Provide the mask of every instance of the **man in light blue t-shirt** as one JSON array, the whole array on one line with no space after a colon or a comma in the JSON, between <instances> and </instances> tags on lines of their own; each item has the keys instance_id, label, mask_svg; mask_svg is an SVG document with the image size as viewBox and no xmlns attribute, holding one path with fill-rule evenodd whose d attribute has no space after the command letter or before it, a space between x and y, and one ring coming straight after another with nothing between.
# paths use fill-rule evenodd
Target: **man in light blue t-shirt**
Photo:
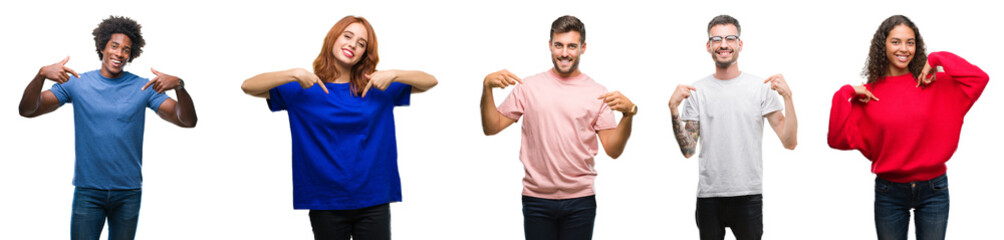
<instances>
[{"instance_id":1,"label":"man in light blue t-shirt","mask_svg":"<svg viewBox=\"0 0 1004 240\"><path fill-rule=\"evenodd\" d=\"M674 133L684 156L688 158L694 155L698 140L700 144L699 169L700 173L696 217L701 239L724 239L726 227L730 227L737 240L760 239L763 233L762 212L762 141L764 118L768 121L785 148L793 150L797 143L796 133L797 125L790 89L782 75L778 74L764 79L740 71L736 62L743 45L738 20L727 15L719 15L708 24L709 39L706 46L716 65L715 73L689 86L679 85L670 99L669 106L671 110ZM682 115L677 108L682 103L683 107ZM783 99L783 104L778 98L779 94Z\"/></svg>"},{"instance_id":2,"label":"man in light blue t-shirt","mask_svg":"<svg viewBox=\"0 0 1004 240\"><path fill-rule=\"evenodd\" d=\"M140 205L142 181L142 147L146 108L152 109L163 119L182 127L190 128L196 126L197 118L191 97L184 88L184 82L177 77L151 69L155 77L149 80L125 71L124 66L139 56L145 43L140 32L141 26L130 18L112 16L102 21L93 32L97 51L101 64L101 69L79 74L65 66L69 57L57 63L43 67L26 88L19 106L20 115L31 118L51 112L66 103L73 103L75 138L75 172L73 183L75 187L71 221L71 239L99 239L105 220L109 223L109 239L134 239ZM43 83L47 79L57 82L48 90L42 91ZM172 99L163 92L174 89L179 100Z\"/></svg>"}]
</instances>

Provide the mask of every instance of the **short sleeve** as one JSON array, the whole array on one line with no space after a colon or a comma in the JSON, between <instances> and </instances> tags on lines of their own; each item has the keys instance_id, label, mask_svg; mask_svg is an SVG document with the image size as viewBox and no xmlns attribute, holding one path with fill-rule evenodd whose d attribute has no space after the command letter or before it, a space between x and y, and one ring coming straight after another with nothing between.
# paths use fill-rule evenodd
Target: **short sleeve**
<instances>
[{"instance_id":1,"label":"short sleeve","mask_svg":"<svg viewBox=\"0 0 1004 240\"><path fill-rule=\"evenodd\" d=\"M80 79L70 76L71 80L61 84L55 82L49 90L55 95L61 105L63 104L72 102L72 98L69 89L72 88L72 84L76 81L80 81Z\"/></svg>"},{"instance_id":2,"label":"short sleeve","mask_svg":"<svg viewBox=\"0 0 1004 240\"><path fill-rule=\"evenodd\" d=\"M524 91L525 85L521 84L516 86L503 102L497 108L500 113L504 116L510 119L517 120L521 117L525 110L524 105L526 103L526 99Z\"/></svg>"},{"instance_id":3,"label":"short sleeve","mask_svg":"<svg viewBox=\"0 0 1004 240\"><path fill-rule=\"evenodd\" d=\"M700 111L700 105L698 104L697 95L695 91L691 91L691 96L684 99L682 104L683 108L681 114L680 119L683 120L699 121Z\"/></svg>"},{"instance_id":4,"label":"short sleeve","mask_svg":"<svg viewBox=\"0 0 1004 240\"><path fill-rule=\"evenodd\" d=\"M782 105L778 95L774 90L770 89L768 84L761 85L762 90L761 109L761 115L763 116L783 109L783 105Z\"/></svg>"},{"instance_id":5,"label":"short sleeve","mask_svg":"<svg viewBox=\"0 0 1004 240\"><path fill-rule=\"evenodd\" d=\"M596 120L593 125L593 130L597 131L616 128L617 124L614 117L613 110L609 108L608 104L600 103L601 107L599 112L598 112Z\"/></svg>"},{"instance_id":6,"label":"short sleeve","mask_svg":"<svg viewBox=\"0 0 1004 240\"><path fill-rule=\"evenodd\" d=\"M396 82L392 82L385 91L385 92L389 94L392 99L395 106L406 106L410 105L410 98L412 86L402 83Z\"/></svg>"},{"instance_id":7,"label":"short sleeve","mask_svg":"<svg viewBox=\"0 0 1004 240\"><path fill-rule=\"evenodd\" d=\"M287 103L288 97L296 93L296 91L302 91L302 89L297 82L291 82L273 88L269 90L269 98L266 100L270 110L274 112L286 110L288 106Z\"/></svg>"},{"instance_id":8,"label":"short sleeve","mask_svg":"<svg viewBox=\"0 0 1004 240\"><path fill-rule=\"evenodd\" d=\"M170 97L166 94L162 93L158 93L151 87L143 91L143 93L148 95L147 98L147 107L151 109L156 112L157 112L160 106L165 100Z\"/></svg>"}]
</instances>

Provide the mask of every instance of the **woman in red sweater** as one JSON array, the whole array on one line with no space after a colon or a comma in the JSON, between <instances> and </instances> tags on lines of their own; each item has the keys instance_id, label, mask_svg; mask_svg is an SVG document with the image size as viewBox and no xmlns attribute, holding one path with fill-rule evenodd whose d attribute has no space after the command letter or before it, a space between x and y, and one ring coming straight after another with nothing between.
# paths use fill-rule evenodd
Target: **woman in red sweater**
<instances>
[{"instance_id":1,"label":"woman in red sweater","mask_svg":"<svg viewBox=\"0 0 1004 240\"><path fill-rule=\"evenodd\" d=\"M875 182L875 222L879 239L907 239L910 217L910 210L914 208L917 239L945 239L949 208L949 195L945 163L951 158L957 147L964 116L980 96L989 79L987 74L961 57L948 52L936 52L926 55L923 39L914 23L904 16L896 15L885 19L874 35L866 66L863 74L868 80L866 84L854 86L846 85L836 92L833 98L829 127L828 142L832 148L844 150L858 150L872 162L872 172L877 175ZM937 67L942 67L944 72L938 72Z\"/></svg>"}]
</instances>

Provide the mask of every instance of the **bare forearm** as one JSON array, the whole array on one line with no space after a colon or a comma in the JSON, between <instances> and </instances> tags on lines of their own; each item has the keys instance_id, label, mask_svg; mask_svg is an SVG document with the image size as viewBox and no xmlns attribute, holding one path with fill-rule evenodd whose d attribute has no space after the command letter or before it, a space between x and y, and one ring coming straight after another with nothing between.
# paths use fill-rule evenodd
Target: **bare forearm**
<instances>
[{"instance_id":1,"label":"bare forearm","mask_svg":"<svg viewBox=\"0 0 1004 240\"><path fill-rule=\"evenodd\" d=\"M40 98L43 85L45 78L42 74L37 74L35 77L26 87L19 105L19 115L26 117L31 117L35 116L39 109L41 105L41 98Z\"/></svg>"},{"instance_id":2,"label":"bare forearm","mask_svg":"<svg viewBox=\"0 0 1004 240\"><path fill-rule=\"evenodd\" d=\"M610 157L615 159L619 157L623 152L626 146L626 144L631 134L633 121L633 115L625 115L620 121L614 131L605 142L609 142L610 146L605 148L607 153Z\"/></svg>"},{"instance_id":3,"label":"bare forearm","mask_svg":"<svg viewBox=\"0 0 1004 240\"><path fill-rule=\"evenodd\" d=\"M785 105L785 109L784 128L782 132L782 143L785 148L793 150L797 145L797 119L795 111L791 97L784 98Z\"/></svg>"},{"instance_id":4,"label":"bare forearm","mask_svg":"<svg viewBox=\"0 0 1004 240\"><path fill-rule=\"evenodd\" d=\"M193 101L191 97L185 88L181 88L176 90L177 100L178 105L175 109L175 113L181 126L186 127L195 127L197 122L197 116Z\"/></svg>"},{"instance_id":5,"label":"bare forearm","mask_svg":"<svg viewBox=\"0 0 1004 240\"><path fill-rule=\"evenodd\" d=\"M699 122L695 121L687 121L685 127L683 122L681 121L678 113L673 113L672 118L673 130L680 149L685 158L690 158L694 154L699 136Z\"/></svg>"},{"instance_id":6,"label":"bare forearm","mask_svg":"<svg viewBox=\"0 0 1004 240\"><path fill-rule=\"evenodd\" d=\"M290 82L296 81L295 74L296 69L291 69L289 70L271 72L259 74L244 81L241 87L244 92L250 95L257 96L268 93L270 89L283 85Z\"/></svg>"},{"instance_id":7,"label":"bare forearm","mask_svg":"<svg viewBox=\"0 0 1004 240\"><path fill-rule=\"evenodd\" d=\"M432 88L438 84L438 80L433 76L427 73L421 71L407 70L394 70L396 77L394 81L406 84L411 86L414 92L423 92L428 90Z\"/></svg>"},{"instance_id":8,"label":"bare forearm","mask_svg":"<svg viewBox=\"0 0 1004 240\"><path fill-rule=\"evenodd\" d=\"M493 135L498 133L502 129L496 129L496 126L500 125L499 123L501 115L498 111L494 103L494 99L492 89L487 87L484 87L480 105L481 111L481 119L482 123L483 131L485 135Z\"/></svg>"}]
</instances>

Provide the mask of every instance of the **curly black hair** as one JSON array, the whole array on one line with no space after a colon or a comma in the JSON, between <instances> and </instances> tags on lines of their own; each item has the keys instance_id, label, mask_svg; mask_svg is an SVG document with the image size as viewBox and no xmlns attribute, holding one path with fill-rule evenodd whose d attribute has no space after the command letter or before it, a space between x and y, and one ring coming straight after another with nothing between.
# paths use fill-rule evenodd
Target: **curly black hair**
<instances>
[{"instance_id":1,"label":"curly black hair","mask_svg":"<svg viewBox=\"0 0 1004 240\"><path fill-rule=\"evenodd\" d=\"M891 63L886 55L886 41L890 32L897 26L904 25L912 29L915 35L915 44L916 48L914 56L908 66L909 71L915 79L920 75L927 61L926 50L925 44L917 27L910 19L902 15L895 15L884 20L874 34L865 67L862 72L862 76L867 77L867 83L873 83L885 76Z\"/></svg>"},{"instance_id":2,"label":"curly black hair","mask_svg":"<svg viewBox=\"0 0 1004 240\"><path fill-rule=\"evenodd\" d=\"M141 33L141 25L135 21L127 17L115 16L110 16L109 18L105 19L93 30L92 34L94 37L97 54L98 53L99 59L103 59L103 55L102 51L110 40L112 35L116 33L124 34L129 38L132 43L130 55L128 62L140 56L142 52L142 47L146 44Z\"/></svg>"}]
</instances>

